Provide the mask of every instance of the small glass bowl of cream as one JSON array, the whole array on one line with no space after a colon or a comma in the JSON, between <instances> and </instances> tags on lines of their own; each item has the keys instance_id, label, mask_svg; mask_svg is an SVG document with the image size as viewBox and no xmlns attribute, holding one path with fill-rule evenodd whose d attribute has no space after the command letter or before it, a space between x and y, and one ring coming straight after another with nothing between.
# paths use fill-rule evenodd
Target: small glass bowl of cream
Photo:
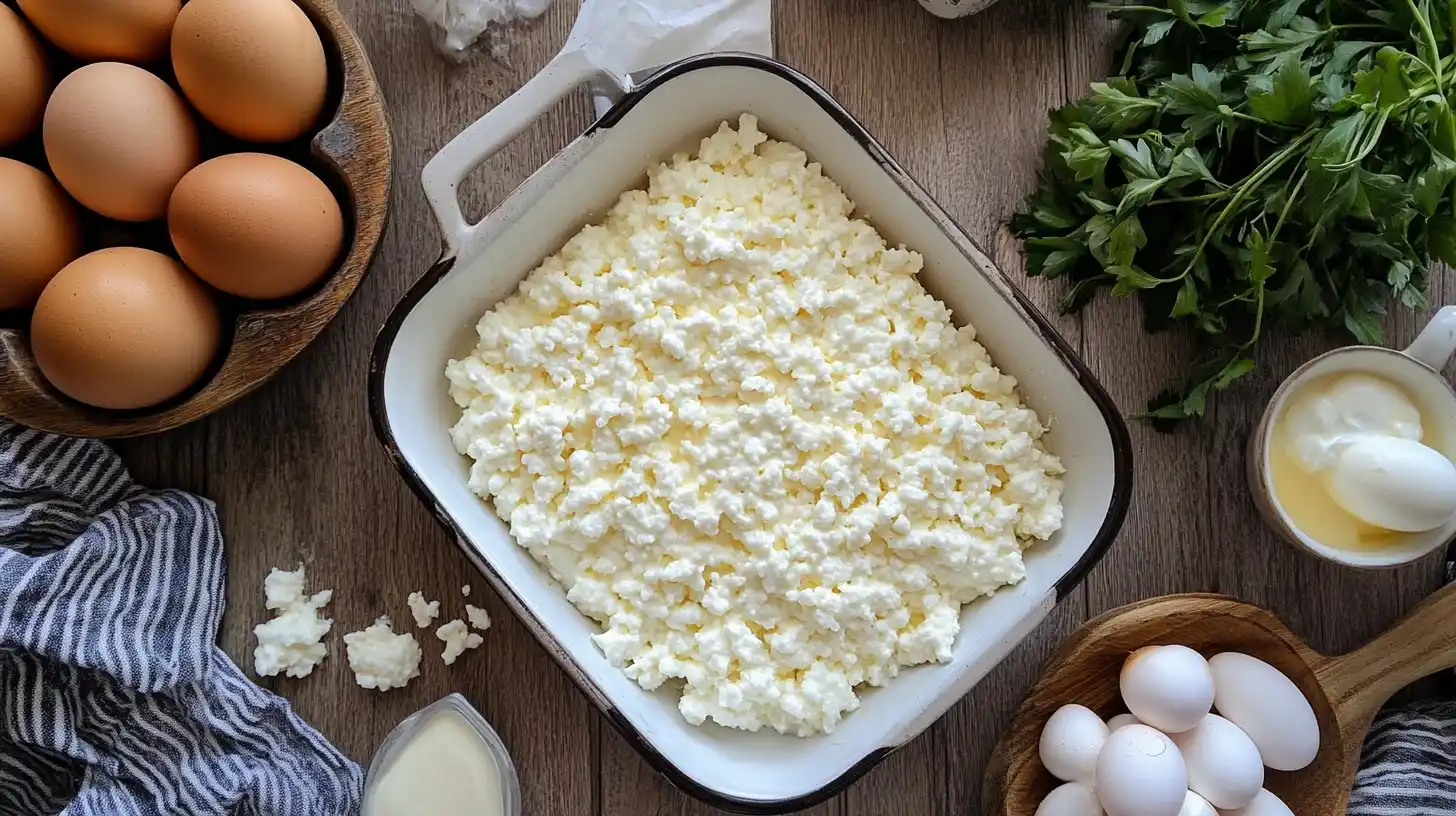
<instances>
[{"instance_id":1,"label":"small glass bowl of cream","mask_svg":"<svg viewBox=\"0 0 1456 816\"><path fill-rule=\"evenodd\" d=\"M1408 564L1456 539L1456 393L1440 371L1456 351L1456 307L1447 306L1436 315L1412 345L1403 351L1371 346L1349 346L1321 355L1298 369L1277 389L1249 443L1248 476L1255 502L1267 522L1284 538L1327 560L1353 567L1382 568Z\"/></svg>"},{"instance_id":2,"label":"small glass bowl of cream","mask_svg":"<svg viewBox=\"0 0 1456 816\"><path fill-rule=\"evenodd\" d=\"M407 718L393 730L376 753L366 774L362 816L520 816L522 808L518 774L500 737L464 696L455 692Z\"/></svg>"}]
</instances>

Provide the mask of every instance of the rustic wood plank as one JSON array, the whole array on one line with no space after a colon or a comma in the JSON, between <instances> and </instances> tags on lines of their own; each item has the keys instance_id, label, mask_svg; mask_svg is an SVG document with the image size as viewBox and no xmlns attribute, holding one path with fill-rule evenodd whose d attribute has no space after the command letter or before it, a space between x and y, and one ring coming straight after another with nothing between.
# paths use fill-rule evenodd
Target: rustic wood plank
<instances>
[{"instance_id":1,"label":"rustic wood plank","mask_svg":"<svg viewBox=\"0 0 1456 816\"><path fill-rule=\"evenodd\" d=\"M934 179L944 160L944 135L940 126L940 83L937 37L941 23L909 2L876 0L800 0L775 5L775 49L779 58L810 75L866 127L917 180Z\"/></svg>"},{"instance_id":2,"label":"rustic wood plank","mask_svg":"<svg viewBox=\"0 0 1456 816\"><path fill-rule=\"evenodd\" d=\"M1005 223L1024 195L1035 187L1045 139L1046 111L1067 99L1064 3L1054 0L1008 0L974 17L939 25L941 93L946 149L944 165L934 177L923 180L936 199L993 257L1012 282L1028 294L1043 313L1052 318L1072 347L1081 349L1081 320L1057 314L1062 285L1025 277L1018 245ZM991 751L1054 646L1085 619L1085 591L1080 588L1060 604L1047 621L928 732L941 766L942 813L979 814L983 769Z\"/></svg>"},{"instance_id":3,"label":"rustic wood plank","mask_svg":"<svg viewBox=\"0 0 1456 816\"><path fill-rule=\"evenodd\" d=\"M118 440L114 446L136 482L143 485L181 489L201 495L209 495L212 480L208 466L206 437L202 433L187 433L186 429L150 438Z\"/></svg>"},{"instance_id":4,"label":"rustic wood plank","mask_svg":"<svg viewBox=\"0 0 1456 816\"><path fill-rule=\"evenodd\" d=\"M603 816L714 816L726 812L700 802L677 789L662 775L657 773L605 720L599 723L601 738L601 771L600 790ZM844 812L844 796L840 796L818 806L796 812L801 816L838 816Z\"/></svg>"}]
</instances>

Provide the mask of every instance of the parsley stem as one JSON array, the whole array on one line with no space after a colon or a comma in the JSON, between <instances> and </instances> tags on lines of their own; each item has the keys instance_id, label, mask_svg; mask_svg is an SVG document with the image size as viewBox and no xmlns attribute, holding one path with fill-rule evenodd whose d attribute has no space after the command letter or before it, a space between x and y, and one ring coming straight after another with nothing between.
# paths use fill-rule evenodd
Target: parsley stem
<instances>
[{"instance_id":1,"label":"parsley stem","mask_svg":"<svg viewBox=\"0 0 1456 816\"><path fill-rule=\"evenodd\" d=\"M1279 218L1267 240L1270 255L1272 255L1277 238L1284 224L1308 177L1308 169L1303 167L1293 189L1289 194L1281 211ZM1251 338L1241 347L1246 350L1256 344L1260 336L1262 327L1262 320L1265 310L1265 281L1261 280L1255 284L1256 296L1256 316Z\"/></svg>"},{"instance_id":2,"label":"parsley stem","mask_svg":"<svg viewBox=\"0 0 1456 816\"><path fill-rule=\"evenodd\" d=\"M1240 119L1263 126L1286 130L1297 130L1292 126L1283 124L1264 119L1229 108L1223 112L1235 118Z\"/></svg>"},{"instance_id":3,"label":"parsley stem","mask_svg":"<svg viewBox=\"0 0 1456 816\"><path fill-rule=\"evenodd\" d=\"M1091 8L1102 10L1109 10L1154 13L1170 17L1175 17L1176 13L1169 9L1161 7L1142 5L1129 5L1113 2L1094 2L1089 4Z\"/></svg>"},{"instance_id":4,"label":"parsley stem","mask_svg":"<svg viewBox=\"0 0 1456 816\"><path fill-rule=\"evenodd\" d=\"M1154 207L1162 204L1181 203L1191 203L1215 200L1224 197L1233 193L1235 188L1226 188L1221 190L1199 195L1163 198L1152 201L1145 206L1150 207Z\"/></svg>"},{"instance_id":5,"label":"parsley stem","mask_svg":"<svg viewBox=\"0 0 1456 816\"><path fill-rule=\"evenodd\" d=\"M1263 282L1259 282L1256 287L1257 291L1257 298L1255 322L1250 339L1241 347L1246 350L1256 344L1260 336L1262 327L1262 321L1265 311L1265 286Z\"/></svg>"},{"instance_id":6,"label":"parsley stem","mask_svg":"<svg viewBox=\"0 0 1456 816\"><path fill-rule=\"evenodd\" d=\"M1182 273L1173 279L1160 279L1159 283L1171 283L1180 281L1191 272L1206 250L1208 243L1219 231L1239 206L1258 186L1298 152L1302 150L1317 131L1311 129L1302 134L1285 148L1264 161L1252 174L1239 184L1235 195L1219 214L1201 240L1193 256Z\"/></svg>"},{"instance_id":7,"label":"parsley stem","mask_svg":"<svg viewBox=\"0 0 1456 816\"><path fill-rule=\"evenodd\" d=\"M1308 177L1308 167L1302 169L1293 190L1289 194L1274 228L1267 241L1272 246L1283 226Z\"/></svg>"},{"instance_id":8,"label":"parsley stem","mask_svg":"<svg viewBox=\"0 0 1456 816\"><path fill-rule=\"evenodd\" d=\"M1424 45L1430 51L1429 55L1436 91L1444 94L1444 82L1441 56L1429 18L1416 4L1414 0L1406 0L1407 5L1414 17L1425 41Z\"/></svg>"},{"instance_id":9,"label":"parsley stem","mask_svg":"<svg viewBox=\"0 0 1456 816\"><path fill-rule=\"evenodd\" d=\"M1346 161L1332 165L1325 165L1326 169L1337 172L1341 172L1352 168L1360 164L1375 148L1379 143L1381 136L1390 116L1391 109L1382 110L1371 126L1366 129L1359 142L1352 143L1347 153Z\"/></svg>"},{"instance_id":10,"label":"parsley stem","mask_svg":"<svg viewBox=\"0 0 1456 816\"><path fill-rule=\"evenodd\" d=\"M1456 39L1456 4L1448 3L1448 13L1449 17L1448 34L1450 36L1454 39Z\"/></svg>"}]
</instances>

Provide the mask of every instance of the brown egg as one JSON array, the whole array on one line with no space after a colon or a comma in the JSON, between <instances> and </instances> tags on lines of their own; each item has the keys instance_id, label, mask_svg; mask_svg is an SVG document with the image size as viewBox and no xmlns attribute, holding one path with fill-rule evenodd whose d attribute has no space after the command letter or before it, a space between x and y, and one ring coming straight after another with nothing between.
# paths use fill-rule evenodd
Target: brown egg
<instances>
[{"instance_id":1,"label":"brown egg","mask_svg":"<svg viewBox=\"0 0 1456 816\"><path fill-rule=\"evenodd\" d=\"M161 79L137 67L108 61L84 66L60 81L46 106L42 132L46 155L56 179L79 203L103 215L123 221L145 221L163 217L169 195L179 179L199 161L198 134L184 103Z\"/></svg>"},{"instance_id":2,"label":"brown egg","mask_svg":"<svg viewBox=\"0 0 1456 816\"><path fill-rule=\"evenodd\" d=\"M149 250L127 247L100 250L80 257L60 271L43 292L32 317L30 342L41 372L56 388L78 401L101 408L132 409L155 405L183 393L205 373L220 347L221 325L218 309L208 290L175 260Z\"/></svg>"},{"instance_id":3,"label":"brown egg","mask_svg":"<svg viewBox=\"0 0 1456 816\"><path fill-rule=\"evenodd\" d=\"M191 270L218 289L249 299L276 299L297 294L323 277L333 266L343 243L344 223L339 204L325 184L304 167L276 156L254 153L229 154L204 162L184 177L173 192L168 211L168 229L180 257Z\"/></svg>"},{"instance_id":4,"label":"brown egg","mask_svg":"<svg viewBox=\"0 0 1456 816\"><path fill-rule=\"evenodd\" d=\"M259 142L278 142L297 138L309 130L320 117L327 90L327 67L322 42L309 17L291 0L190 0L177 18L170 49L177 80L188 99L207 120L238 138Z\"/></svg>"},{"instance_id":5,"label":"brown egg","mask_svg":"<svg viewBox=\"0 0 1456 816\"><path fill-rule=\"evenodd\" d=\"M49 88L49 69L40 43L21 18L7 6L0 5L0 147L7 146L30 134L40 122Z\"/></svg>"},{"instance_id":6,"label":"brown egg","mask_svg":"<svg viewBox=\"0 0 1456 816\"><path fill-rule=\"evenodd\" d=\"M181 0L17 0L21 9L41 33L54 44L75 56L89 61L112 60L139 62L157 59L165 53L173 24L181 6Z\"/></svg>"},{"instance_id":7,"label":"brown egg","mask_svg":"<svg viewBox=\"0 0 1456 816\"><path fill-rule=\"evenodd\" d=\"M56 183L38 169L10 159L0 159L0 218L0 310L28 308L33 305L48 281L63 267L76 258L80 250L80 234L73 205Z\"/></svg>"}]
</instances>

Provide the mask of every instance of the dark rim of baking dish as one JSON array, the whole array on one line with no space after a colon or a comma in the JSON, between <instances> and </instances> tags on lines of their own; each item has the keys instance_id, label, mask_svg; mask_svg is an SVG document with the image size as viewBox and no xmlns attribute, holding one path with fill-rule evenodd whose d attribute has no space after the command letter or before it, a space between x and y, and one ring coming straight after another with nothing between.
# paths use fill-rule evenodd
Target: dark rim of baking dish
<instances>
[{"instance_id":1,"label":"dark rim of baking dish","mask_svg":"<svg viewBox=\"0 0 1456 816\"><path fill-rule=\"evenodd\" d=\"M617 124L645 95L674 78L698 69L727 66L752 68L774 74L801 89L842 126L939 224L944 232L979 269L989 264L1006 285L995 288L1026 316L1077 379L1107 423L1114 454L1114 484L1106 517L1086 552L1053 586L1057 602L1074 589L1111 546L1122 526L1130 503L1133 478L1133 457L1128 429L1115 405L1097 379L1034 304L1010 283L973 239L967 236L866 130L820 86L800 72L773 59L745 53L719 53L691 57L666 66L629 91L582 135L586 137ZM654 748L571 659L566 651L492 567L465 545L466 534L424 484L402 454L385 415L384 382L388 357L403 321L428 292L454 267L456 257L445 257L436 262L409 290L388 316L377 337L369 372L369 411L377 438L414 493L433 513L466 553L578 687L597 704L614 728L657 770L683 791L712 806L737 813L770 816L810 808L843 791L900 746L879 747L823 787L799 797L780 800L746 800L716 792L691 779Z\"/></svg>"}]
</instances>

